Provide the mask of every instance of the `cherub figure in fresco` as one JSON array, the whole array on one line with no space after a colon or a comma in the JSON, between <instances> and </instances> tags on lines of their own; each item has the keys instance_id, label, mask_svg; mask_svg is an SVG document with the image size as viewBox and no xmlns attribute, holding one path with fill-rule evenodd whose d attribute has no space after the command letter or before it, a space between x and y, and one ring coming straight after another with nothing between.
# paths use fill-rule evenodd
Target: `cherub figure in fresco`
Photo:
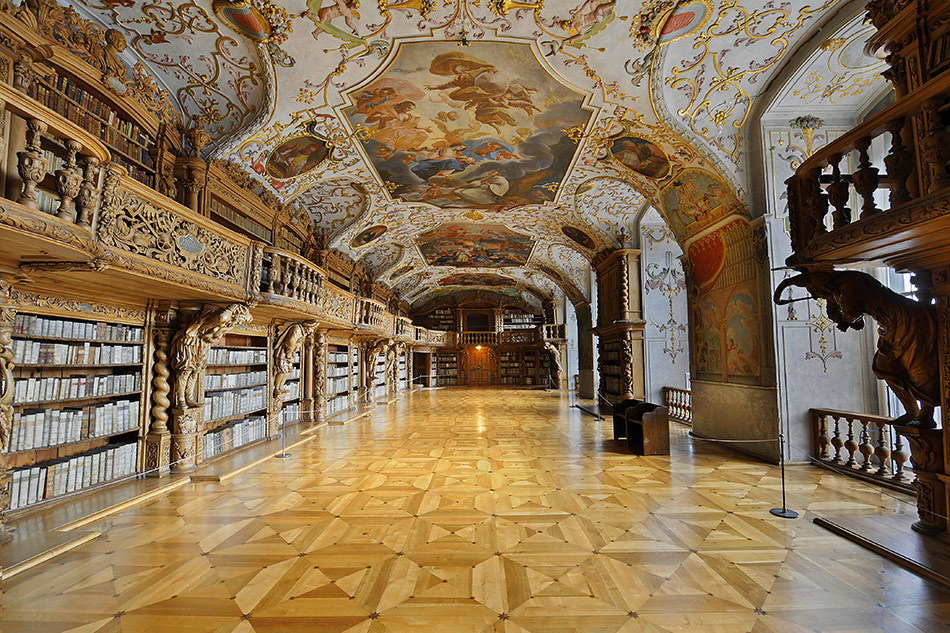
<instances>
[{"instance_id":1,"label":"cherub figure in fresco","mask_svg":"<svg viewBox=\"0 0 950 633\"><path fill-rule=\"evenodd\" d=\"M570 19L557 20L556 24L568 33L569 37L564 40L564 44L575 45L589 36L591 30L601 23L607 20L613 12L616 4L616 0L586 0L571 13Z\"/></svg>"},{"instance_id":2,"label":"cherub figure in fresco","mask_svg":"<svg viewBox=\"0 0 950 633\"><path fill-rule=\"evenodd\" d=\"M530 115L541 111L533 104L532 93L537 91L509 78L490 63L460 52L442 53L434 58L430 65L429 71L435 75L453 77L452 79L439 85L425 86L430 90L448 90L447 97L452 100L461 102L466 110L473 110L476 121L491 126L500 134L504 125L515 125L515 120L508 110L520 108Z\"/></svg>"},{"instance_id":3,"label":"cherub figure in fresco","mask_svg":"<svg viewBox=\"0 0 950 633\"><path fill-rule=\"evenodd\" d=\"M497 141L490 140L472 149L471 152L483 159L489 159L493 160L502 159L517 159L518 157L507 149L505 145Z\"/></svg>"},{"instance_id":4,"label":"cherub figure in fresco","mask_svg":"<svg viewBox=\"0 0 950 633\"><path fill-rule=\"evenodd\" d=\"M355 22L360 16L358 11L359 5L359 0L309 0L307 4L307 10L302 13L300 17L309 17L319 26L324 25L331 26L334 19L342 17L346 25L353 34L358 36ZM327 29L319 29L313 33L315 39L321 30Z\"/></svg>"}]
</instances>

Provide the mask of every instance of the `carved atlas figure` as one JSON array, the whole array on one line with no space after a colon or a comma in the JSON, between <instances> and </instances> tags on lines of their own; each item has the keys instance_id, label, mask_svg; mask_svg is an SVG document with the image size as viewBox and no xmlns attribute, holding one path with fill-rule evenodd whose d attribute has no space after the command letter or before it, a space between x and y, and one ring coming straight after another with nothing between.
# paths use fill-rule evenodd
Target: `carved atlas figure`
<instances>
[{"instance_id":1,"label":"carved atlas figure","mask_svg":"<svg viewBox=\"0 0 950 633\"><path fill-rule=\"evenodd\" d=\"M791 286L804 287L815 298L825 298L828 315L841 331L862 329L864 325L863 315L868 314L879 324L878 348L874 358L872 368L876 376L886 382L905 408L905 413L894 420L894 424L935 428L934 409L940 404L937 323L935 309L930 305L907 298L887 288L868 274L855 271L809 271L784 280L776 289L773 299L777 305L785 305L797 299L781 299L782 293Z\"/></svg>"},{"instance_id":2,"label":"carved atlas figure","mask_svg":"<svg viewBox=\"0 0 950 633\"><path fill-rule=\"evenodd\" d=\"M285 385L294 369L294 359L300 351L301 345L307 334L308 327L312 327L316 323L308 324L294 323L288 326L280 336L275 344L274 362L275 374L274 397L280 403L287 392Z\"/></svg>"},{"instance_id":3,"label":"carved atlas figure","mask_svg":"<svg viewBox=\"0 0 950 633\"><path fill-rule=\"evenodd\" d=\"M181 408L200 406L200 380L207 362L208 351L233 327L250 322L253 318L246 304L234 304L224 308L208 308L201 312L192 322L177 333L173 339L171 349L171 366L174 371L174 407Z\"/></svg>"}]
</instances>

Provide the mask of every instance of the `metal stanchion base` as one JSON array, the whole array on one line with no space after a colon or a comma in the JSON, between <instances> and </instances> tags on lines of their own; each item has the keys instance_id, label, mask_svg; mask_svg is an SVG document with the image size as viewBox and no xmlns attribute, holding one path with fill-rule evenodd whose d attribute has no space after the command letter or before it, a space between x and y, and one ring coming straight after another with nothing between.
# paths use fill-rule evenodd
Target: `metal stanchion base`
<instances>
[{"instance_id":1,"label":"metal stanchion base","mask_svg":"<svg viewBox=\"0 0 950 633\"><path fill-rule=\"evenodd\" d=\"M276 455L273 457L280 458L287 458L291 457L291 454L289 453L281 453Z\"/></svg>"},{"instance_id":2,"label":"metal stanchion base","mask_svg":"<svg viewBox=\"0 0 950 633\"><path fill-rule=\"evenodd\" d=\"M789 519L794 519L799 517L799 514L795 511L783 508L772 508L770 511L771 514L778 517Z\"/></svg>"}]
</instances>

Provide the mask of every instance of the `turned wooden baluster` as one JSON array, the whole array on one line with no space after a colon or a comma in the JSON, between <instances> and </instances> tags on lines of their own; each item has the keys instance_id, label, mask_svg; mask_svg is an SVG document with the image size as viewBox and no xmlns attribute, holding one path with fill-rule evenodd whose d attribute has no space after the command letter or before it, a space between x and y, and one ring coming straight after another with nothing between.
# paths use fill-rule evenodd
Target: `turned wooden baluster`
<instances>
[{"instance_id":1,"label":"turned wooden baluster","mask_svg":"<svg viewBox=\"0 0 950 633\"><path fill-rule=\"evenodd\" d=\"M878 421L876 424L878 428L879 435L878 444L873 454L878 458L880 466L875 474L881 477L887 476L890 472L888 461L891 455L891 450L889 444L888 432L889 428L888 423L884 421Z\"/></svg>"},{"instance_id":2,"label":"turned wooden baluster","mask_svg":"<svg viewBox=\"0 0 950 633\"><path fill-rule=\"evenodd\" d=\"M902 133L905 123L904 117L899 117L887 123L887 129L891 136L891 147L888 155L883 159L887 169L887 174L891 179L893 183L890 190L889 202L892 207L908 202L911 197L907 185L907 181L913 169L913 155L904 144L902 138Z\"/></svg>"},{"instance_id":3,"label":"turned wooden baluster","mask_svg":"<svg viewBox=\"0 0 950 633\"><path fill-rule=\"evenodd\" d=\"M860 420L861 426L860 436L861 442L859 446L859 451L864 458L859 469L865 472L869 472L872 468L871 457L875 451L874 447L870 441L870 433L868 429L869 421L865 420Z\"/></svg>"},{"instance_id":4,"label":"turned wooden baluster","mask_svg":"<svg viewBox=\"0 0 950 633\"><path fill-rule=\"evenodd\" d=\"M837 153L828 158L832 168L832 180L826 189L828 198L830 203L834 209L832 213L833 221L833 228L838 229L850 223L851 221L851 210L846 206L848 201L850 190L850 185L848 181L841 176L840 167L840 162L843 154Z\"/></svg>"},{"instance_id":5,"label":"turned wooden baluster","mask_svg":"<svg viewBox=\"0 0 950 633\"><path fill-rule=\"evenodd\" d=\"M271 264L268 268L267 282L266 291L268 293L273 294L275 290L275 282L277 262L278 256L274 255L271 260Z\"/></svg>"},{"instance_id":6,"label":"turned wooden baluster","mask_svg":"<svg viewBox=\"0 0 950 633\"><path fill-rule=\"evenodd\" d=\"M297 292L296 294L299 279L298 264L293 260L288 260L287 265L287 280L284 294L291 298L296 298Z\"/></svg>"},{"instance_id":7,"label":"turned wooden baluster","mask_svg":"<svg viewBox=\"0 0 950 633\"><path fill-rule=\"evenodd\" d=\"M809 170L806 174L806 192L804 207L810 229L809 239L821 234L828 233L825 224L825 217L828 211L828 197L823 191L820 184L821 170L817 168Z\"/></svg>"},{"instance_id":8,"label":"turned wooden baluster","mask_svg":"<svg viewBox=\"0 0 950 633\"><path fill-rule=\"evenodd\" d=\"M902 436L898 433L896 436L895 447L891 456L894 473L893 478L894 480L902 482L906 480L906 476L904 470L904 465L910 457L909 452L904 450L904 446Z\"/></svg>"},{"instance_id":9,"label":"turned wooden baluster","mask_svg":"<svg viewBox=\"0 0 950 633\"><path fill-rule=\"evenodd\" d=\"M818 447L818 457L821 459L827 459L829 456L829 450L828 448L831 442L828 431L829 426L827 416L826 414L819 414L818 419L818 426L819 434L817 439Z\"/></svg>"},{"instance_id":10,"label":"turned wooden baluster","mask_svg":"<svg viewBox=\"0 0 950 633\"><path fill-rule=\"evenodd\" d=\"M834 463L841 463L842 459L841 452L844 444L840 432L840 418L837 416L833 416L834 422L834 433L831 440L831 444L835 449L835 455L832 460Z\"/></svg>"},{"instance_id":11,"label":"turned wooden baluster","mask_svg":"<svg viewBox=\"0 0 950 633\"><path fill-rule=\"evenodd\" d=\"M89 156L83 159L84 179L79 193L76 199L77 213L76 223L86 227L90 226L99 202L100 193L98 188L99 162L97 158Z\"/></svg>"},{"instance_id":12,"label":"turned wooden baluster","mask_svg":"<svg viewBox=\"0 0 950 633\"><path fill-rule=\"evenodd\" d=\"M36 119L27 119L27 141L25 150L17 152L18 161L17 170L23 182L23 187L18 203L33 209L38 209L36 186L46 174L47 160L42 151L41 146L42 135L47 131L47 124Z\"/></svg>"},{"instance_id":13,"label":"turned wooden baluster","mask_svg":"<svg viewBox=\"0 0 950 633\"><path fill-rule=\"evenodd\" d=\"M847 430L848 431L847 435L848 439L844 443L844 448L849 452L849 456L844 465L850 467L856 465L855 454L857 453L858 445L854 438L853 425L853 420L847 417L844 418L848 425Z\"/></svg>"},{"instance_id":14,"label":"turned wooden baluster","mask_svg":"<svg viewBox=\"0 0 950 633\"><path fill-rule=\"evenodd\" d=\"M77 155L82 146L74 140L66 140L67 154L67 159L62 168L55 171L56 185L60 201L57 216L62 219L72 221L75 210L75 204L74 200L79 193L82 182L82 173L78 167L77 160Z\"/></svg>"},{"instance_id":15,"label":"turned wooden baluster","mask_svg":"<svg viewBox=\"0 0 950 633\"><path fill-rule=\"evenodd\" d=\"M874 194L879 185L878 169L871 164L868 153L872 140L870 136L862 138L856 142L856 147L859 153L859 169L851 176L854 182L855 190L861 195L863 202L860 218L863 219L879 212L874 200Z\"/></svg>"},{"instance_id":16,"label":"turned wooden baluster","mask_svg":"<svg viewBox=\"0 0 950 633\"><path fill-rule=\"evenodd\" d=\"M281 294L282 292L282 278L283 274L282 267L282 258L279 254L274 254L273 257L271 271L273 279L273 283L271 288L271 292Z\"/></svg>"}]
</instances>

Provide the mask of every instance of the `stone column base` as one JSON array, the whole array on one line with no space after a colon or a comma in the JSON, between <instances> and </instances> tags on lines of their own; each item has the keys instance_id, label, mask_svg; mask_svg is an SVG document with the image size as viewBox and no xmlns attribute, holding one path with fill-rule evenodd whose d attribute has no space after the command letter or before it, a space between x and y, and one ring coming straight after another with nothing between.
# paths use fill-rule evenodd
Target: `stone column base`
<instances>
[{"instance_id":1,"label":"stone column base","mask_svg":"<svg viewBox=\"0 0 950 633\"><path fill-rule=\"evenodd\" d=\"M189 472L195 470L199 462L199 455L201 451L199 436L196 432L186 434L170 434L170 441L171 450L170 459L171 457L170 470L173 472Z\"/></svg>"},{"instance_id":2,"label":"stone column base","mask_svg":"<svg viewBox=\"0 0 950 633\"><path fill-rule=\"evenodd\" d=\"M147 477L165 477L170 473L171 437L170 431L160 432L161 433L151 432L144 437L144 453L145 457L144 468Z\"/></svg>"},{"instance_id":3,"label":"stone column base","mask_svg":"<svg viewBox=\"0 0 950 633\"><path fill-rule=\"evenodd\" d=\"M267 417L266 434L268 439L271 439L280 435L281 431L280 423L282 418L282 410L272 411L268 412Z\"/></svg>"}]
</instances>

